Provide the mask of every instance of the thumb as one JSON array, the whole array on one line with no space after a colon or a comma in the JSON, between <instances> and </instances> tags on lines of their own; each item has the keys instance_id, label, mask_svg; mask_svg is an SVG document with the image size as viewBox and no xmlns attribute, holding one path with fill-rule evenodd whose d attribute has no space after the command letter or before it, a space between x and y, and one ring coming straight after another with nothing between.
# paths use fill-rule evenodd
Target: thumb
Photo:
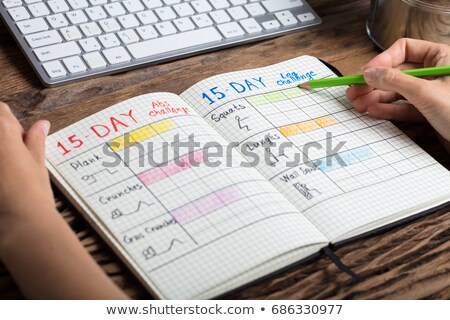
<instances>
[{"instance_id":1,"label":"thumb","mask_svg":"<svg viewBox=\"0 0 450 320\"><path fill-rule=\"evenodd\" d=\"M430 87L430 81L414 77L406 74L395 68L380 68L370 68L364 71L364 76L367 84L378 89L386 91L395 91L401 95L412 104L416 106L420 110L426 109L430 102L434 100L433 95L433 91Z\"/></svg>"},{"instance_id":2,"label":"thumb","mask_svg":"<svg viewBox=\"0 0 450 320\"><path fill-rule=\"evenodd\" d=\"M50 122L44 120L37 122L30 128L25 137L25 143L30 152L37 162L44 163L45 159L45 141L50 129Z\"/></svg>"}]
</instances>

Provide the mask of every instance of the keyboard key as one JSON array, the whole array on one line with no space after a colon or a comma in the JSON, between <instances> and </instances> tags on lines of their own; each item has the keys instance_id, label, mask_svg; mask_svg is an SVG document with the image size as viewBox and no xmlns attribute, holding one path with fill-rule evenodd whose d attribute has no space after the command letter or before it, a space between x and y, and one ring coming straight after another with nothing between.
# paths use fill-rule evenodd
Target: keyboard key
<instances>
[{"instance_id":1,"label":"keyboard key","mask_svg":"<svg viewBox=\"0 0 450 320\"><path fill-rule=\"evenodd\" d=\"M98 38L104 48L108 48L115 47L120 45L120 42L116 35L111 33L112 34L108 34L102 35L99 37Z\"/></svg>"},{"instance_id":2,"label":"keyboard key","mask_svg":"<svg viewBox=\"0 0 450 320\"><path fill-rule=\"evenodd\" d=\"M60 61L51 61L53 62L48 62L43 64L43 67L46 72L50 78L54 78L63 77L67 75L67 73Z\"/></svg>"},{"instance_id":3,"label":"keyboard key","mask_svg":"<svg viewBox=\"0 0 450 320\"><path fill-rule=\"evenodd\" d=\"M37 57L39 61L44 62L63 58L71 56L80 54L81 50L75 42L65 42L67 43L57 44L53 45L36 49L34 52Z\"/></svg>"},{"instance_id":4,"label":"keyboard key","mask_svg":"<svg viewBox=\"0 0 450 320\"><path fill-rule=\"evenodd\" d=\"M80 28L83 33L86 37L92 37L90 36L100 35L102 32L99 26L95 22L91 22L86 24L80 25Z\"/></svg>"},{"instance_id":5,"label":"keyboard key","mask_svg":"<svg viewBox=\"0 0 450 320\"><path fill-rule=\"evenodd\" d=\"M81 10L75 10L77 11L72 11L68 13L67 12L67 17L70 21L73 24L77 24L84 23L88 22L88 19L84 12Z\"/></svg>"},{"instance_id":6,"label":"keyboard key","mask_svg":"<svg viewBox=\"0 0 450 320\"><path fill-rule=\"evenodd\" d=\"M47 17L47 20L51 27L54 28L58 28L65 27L69 25L69 23L63 14L59 13L58 14L52 15Z\"/></svg>"},{"instance_id":7,"label":"keyboard key","mask_svg":"<svg viewBox=\"0 0 450 320\"><path fill-rule=\"evenodd\" d=\"M146 9L152 9L157 8L163 6L163 4L161 0L142 0L143 4L148 8Z\"/></svg>"},{"instance_id":8,"label":"keyboard key","mask_svg":"<svg viewBox=\"0 0 450 320\"><path fill-rule=\"evenodd\" d=\"M234 7L227 10L227 11L234 20L239 20L244 19L249 17L249 16L247 12L242 6L237 6L239 7Z\"/></svg>"},{"instance_id":9,"label":"keyboard key","mask_svg":"<svg viewBox=\"0 0 450 320\"><path fill-rule=\"evenodd\" d=\"M98 41L94 38L86 38L88 39L83 39L79 41L79 43L84 51L84 52L88 52L97 51L101 49L101 46Z\"/></svg>"},{"instance_id":10,"label":"keyboard key","mask_svg":"<svg viewBox=\"0 0 450 320\"><path fill-rule=\"evenodd\" d=\"M262 6L258 3L253 3L251 4L245 5L246 10L247 10L252 17L264 15L266 12Z\"/></svg>"},{"instance_id":11,"label":"keyboard key","mask_svg":"<svg viewBox=\"0 0 450 320\"><path fill-rule=\"evenodd\" d=\"M52 1L47 1L47 4L50 8L53 13L60 13L65 12L70 10L69 6L67 4L64 0L50 0Z\"/></svg>"},{"instance_id":12,"label":"keyboard key","mask_svg":"<svg viewBox=\"0 0 450 320\"><path fill-rule=\"evenodd\" d=\"M118 20L123 27L125 29L134 28L140 25L139 24L139 23L135 16L131 14L127 15L118 17Z\"/></svg>"},{"instance_id":13,"label":"keyboard key","mask_svg":"<svg viewBox=\"0 0 450 320\"><path fill-rule=\"evenodd\" d=\"M241 28L237 22L232 22L230 23L222 24L218 26L218 28L225 38L232 38L239 37L245 35L245 31Z\"/></svg>"},{"instance_id":14,"label":"keyboard key","mask_svg":"<svg viewBox=\"0 0 450 320\"><path fill-rule=\"evenodd\" d=\"M92 7L88 9L85 10L87 14L91 20L99 20L108 18L108 16L104 9L102 7L98 6L94 7Z\"/></svg>"},{"instance_id":15,"label":"keyboard key","mask_svg":"<svg viewBox=\"0 0 450 320\"><path fill-rule=\"evenodd\" d=\"M48 30L49 28L47 24L43 18L36 18L34 19L21 21L17 23L17 26L23 35Z\"/></svg>"},{"instance_id":16,"label":"keyboard key","mask_svg":"<svg viewBox=\"0 0 450 320\"><path fill-rule=\"evenodd\" d=\"M83 37L81 33L76 26L71 26L69 27L60 29L60 31L64 38L68 41L81 39Z\"/></svg>"},{"instance_id":17,"label":"keyboard key","mask_svg":"<svg viewBox=\"0 0 450 320\"><path fill-rule=\"evenodd\" d=\"M213 25L213 21L211 20L207 14L199 14L201 15L197 15L192 18L197 27L200 28L208 27Z\"/></svg>"},{"instance_id":18,"label":"keyboard key","mask_svg":"<svg viewBox=\"0 0 450 320\"><path fill-rule=\"evenodd\" d=\"M69 73L73 74L83 72L87 70L87 68L86 66L80 57L76 56L74 57L72 57L64 59L63 62L69 72Z\"/></svg>"},{"instance_id":19,"label":"keyboard key","mask_svg":"<svg viewBox=\"0 0 450 320\"><path fill-rule=\"evenodd\" d=\"M279 19L279 20L283 26L288 26L295 25L299 22L298 21L295 17L287 17L283 18Z\"/></svg>"},{"instance_id":20,"label":"keyboard key","mask_svg":"<svg viewBox=\"0 0 450 320\"><path fill-rule=\"evenodd\" d=\"M139 38L135 31L130 29L131 30L124 30L118 33L119 38L121 39L124 44L128 44L136 42L140 41L139 40Z\"/></svg>"},{"instance_id":21,"label":"keyboard key","mask_svg":"<svg viewBox=\"0 0 450 320\"><path fill-rule=\"evenodd\" d=\"M147 40L151 39L159 37L158 36L158 34L156 30L153 26L144 26L136 29L139 35L143 40Z\"/></svg>"},{"instance_id":22,"label":"keyboard key","mask_svg":"<svg viewBox=\"0 0 450 320\"><path fill-rule=\"evenodd\" d=\"M177 31L173 24L169 21L165 22L162 22L155 25L156 29L158 30L161 35L165 36L173 34L175 34Z\"/></svg>"},{"instance_id":23,"label":"keyboard key","mask_svg":"<svg viewBox=\"0 0 450 320\"><path fill-rule=\"evenodd\" d=\"M227 14L225 10L219 10L217 11L211 12L210 15L217 24L226 23L226 22L230 22L231 20L230 16Z\"/></svg>"},{"instance_id":24,"label":"keyboard key","mask_svg":"<svg viewBox=\"0 0 450 320\"><path fill-rule=\"evenodd\" d=\"M106 62L99 52L92 52L84 55L83 54L83 58L86 62L90 69L94 69L103 68L107 66L107 64Z\"/></svg>"},{"instance_id":25,"label":"keyboard key","mask_svg":"<svg viewBox=\"0 0 450 320\"><path fill-rule=\"evenodd\" d=\"M225 9L230 7L230 5L228 1L226 0L210 0L211 3L216 10Z\"/></svg>"},{"instance_id":26,"label":"keyboard key","mask_svg":"<svg viewBox=\"0 0 450 320\"><path fill-rule=\"evenodd\" d=\"M61 43L63 40L57 31L53 30L49 30L51 31L46 31L33 34L25 37L26 41L27 41L31 48L35 48L54 44Z\"/></svg>"},{"instance_id":27,"label":"keyboard key","mask_svg":"<svg viewBox=\"0 0 450 320\"><path fill-rule=\"evenodd\" d=\"M292 12L288 10L283 10L285 11L282 11L275 13L275 15L279 20L285 18L289 17L293 17L293 16Z\"/></svg>"},{"instance_id":28,"label":"keyboard key","mask_svg":"<svg viewBox=\"0 0 450 320\"><path fill-rule=\"evenodd\" d=\"M262 31L263 30L262 28L257 21L253 18L248 18L250 19L241 20L240 23L245 30L248 34L258 33Z\"/></svg>"},{"instance_id":29,"label":"keyboard key","mask_svg":"<svg viewBox=\"0 0 450 320\"><path fill-rule=\"evenodd\" d=\"M120 3L116 2L115 3L111 3L105 6L104 7L108 14L112 17L114 17L126 14L126 12L124 8Z\"/></svg>"},{"instance_id":30,"label":"keyboard key","mask_svg":"<svg viewBox=\"0 0 450 320\"><path fill-rule=\"evenodd\" d=\"M144 25L151 24L158 22L158 19L151 9L146 11L140 12L136 14L136 15L141 23Z\"/></svg>"},{"instance_id":31,"label":"keyboard key","mask_svg":"<svg viewBox=\"0 0 450 320\"><path fill-rule=\"evenodd\" d=\"M109 18L111 19L107 19L101 20L98 22L103 31L107 33L114 32L121 30L121 26L118 23L114 18Z\"/></svg>"},{"instance_id":32,"label":"keyboard key","mask_svg":"<svg viewBox=\"0 0 450 320\"><path fill-rule=\"evenodd\" d=\"M87 1L85 0L67 0L70 5L74 10L87 8L89 5Z\"/></svg>"},{"instance_id":33,"label":"keyboard key","mask_svg":"<svg viewBox=\"0 0 450 320\"><path fill-rule=\"evenodd\" d=\"M22 5L22 1L18 0L4 0L3 3L3 5L7 8L11 8L15 7L20 6Z\"/></svg>"},{"instance_id":34,"label":"keyboard key","mask_svg":"<svg viewBox=\"0 0 450 320\"><path fill-rule=\"evenodd\" d=\"M110 64L115 64L127 62L131 60L130 56L123 47L115 47L117 48L108 49L103 51L103 53L107 60Z\"/></svg>"},{"instance_id":35,"label":"keyboard key","mask_svg":"<svg viewBox=\"0 0 450 320\"><path fill-rule=\"evenodd\" d=\"M282 26L281 25L277 20L270 20L272 21L267 21L262 23L264 29L269 30L278 29Z\"/></svg>"},{"instance_id":36,"label":"keyboard key","mask_svg":"<svg viewBox=\"0 0 450 320\"><path fill-rule=\"evenodd\" d=\"M135 59L139 59L153 56L178 50L186 49L194 46L210 44L222 40L222 37L216 29L212 27L191 31L165 37L141 42L129 45L127 48Z\"/></svg>"},{"instance_id":37,"label":"keyboard key","mask_svg":"<svg viewBox=\"0 0 450 320\"><path fill-rule=\"evenodd\" d=\"M312 13L308 12L309 13L302 14L297 16L300 21L302 22L306 22L311 21L315 19L314 15Z\"/></svg>"},{"instance_id":38,"label":"keyboard key","mask_svg":"<svg viewBox=\"0 0 450 320\"><path fill-rule=\"evenodd\" d=\"M177 4L173 6L174 9L178 16L182 17L191 16L195 14L195 13L192 7L189 3L180 3L182 4Z\"/></svg>"},{"instance_id":39,"label":"keyboard key","mask_svg":"<svg viewBox=\"0 0 450 320\"><path fill-rule=\"evenodd\" d=\"M132 1L123 1L123 4L128 11L128 12L133 13L144 10L144 6L138 1L134 0Z\"/></svg>"},{"instance_id":40,"label":"keyboard key","mask_svg":"<svg viewBox=\"0 0 450 320\"><path fill-rule=\"evenodd\" d=\"M19 7L8 10L8 12L13 20L15 21L19 21L24 20L32 18L31 17L27 10L23 7Z\"/></svg>"},{"instance_id":41,"label":"keyboard key","mask_svg":"<svg viewBox=\"0 0 450 320\"><path fill-rule=\"evenodd\" d=\"M300 0L264 0L266 1L262 1L262 5L265 7L268 12L275 12L290 9L297 8L303 6L303 2Z\"/></svg>"},{"instance_id":42,"label":"keyboard key","mask_svg":"<svg viewBox=\"0 0 450 320\"><path fill-rule=\"evenodd\" d=\"M164 21L168 20L172 20L176 18L176 14L174 10L170 7L163 7L155 10L155 12L160 19L160 20Z\"/></svg>"},{"instance_id":43,"label":"keyboard key","mask_svg":"<svg viewBox=\"0 0 450 320\"><path fill-rule=\"evenodd\" d=\"M181 19L174 20L174 23L177 28L180 32L183 32L193 30L195 29L195 26L193 22L188 18L179 18Z\"/></svg>"},{"instance_id":44,"label":"keyboard key","mask_svg":"<svg viewBox=\"0 0 450 320\"><path fill-rule=\"evenodd\" d=\"M196 1L192 1L191 4L193 6L197 13L203 13L212 11L213 8L212 7L207 0L197 0Z\"/></svg>"},{"instance_id":45,"label":"keyboard key","mask_svg":"<svg viewBox=\"0 0 450 320\"><path fill-rule=\"evenodd\" d=\"M32 4L28 6L28 9L33 16L35 17L39 17L46 16L50 14L50 12L46 5L43 3L35 3L37 4Z\"/></svg>"}]
</instances>

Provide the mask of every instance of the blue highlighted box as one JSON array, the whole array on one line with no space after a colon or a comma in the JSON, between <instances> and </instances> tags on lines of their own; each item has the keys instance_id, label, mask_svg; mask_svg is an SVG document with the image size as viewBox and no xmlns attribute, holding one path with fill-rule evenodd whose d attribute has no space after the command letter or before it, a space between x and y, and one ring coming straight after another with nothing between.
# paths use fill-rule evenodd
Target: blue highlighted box
<instances>
[{"instance_id":1,"label":"blue highlighted box","mask_svg":"<svg viewBox=\"0 0 450 320\"><path fill-rule=\"evenodd\" d=\"M343 152L335 156L331 156L324 158L320 159L321 163L317 168L323 172L327 172L331 171L360 162L367 160L376 156L375 152L368 146L364 146Z\"/></svg>"}]
</instances>

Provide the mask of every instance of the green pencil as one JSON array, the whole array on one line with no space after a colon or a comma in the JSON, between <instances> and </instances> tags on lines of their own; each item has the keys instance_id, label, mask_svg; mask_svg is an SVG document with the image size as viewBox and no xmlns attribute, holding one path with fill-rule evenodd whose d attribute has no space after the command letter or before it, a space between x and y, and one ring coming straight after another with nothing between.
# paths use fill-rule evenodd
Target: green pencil
<instances>
[{"instance_id":1,"label":"green pencil","mask_svg":"<svg viewBox=\"0 0 450 320\"><path fill-rule=\"evenodd\" d=\"M299 85L300 88L305 89L309 89L349 85L362 84L366 83L363 75L356 75L354 76L349 76L333 78L328 78L313 80ZM404 73L415 77L436 77L450 75L450 66L438 66L440 67L423 68L419 69L403 70Z\"/></svg>"}]
</instances>

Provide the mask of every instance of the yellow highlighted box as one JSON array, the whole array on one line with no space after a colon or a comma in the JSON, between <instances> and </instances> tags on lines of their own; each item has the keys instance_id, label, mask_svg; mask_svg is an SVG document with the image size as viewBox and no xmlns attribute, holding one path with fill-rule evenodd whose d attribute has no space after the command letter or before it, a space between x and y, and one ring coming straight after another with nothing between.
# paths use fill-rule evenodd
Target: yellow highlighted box
<instances>
[{"instance_id":1,"label":"yellow highlighted box","mask_svg":"<svg viewBox=\"0 0 450 320\"><path fill-rule=\"evenodd\" d=\"M315 120L318 125L322 128L333 125L337 123L337 120L332 116L327 116Z\"/></svg>"},{"instance_id":2,"label":"yellow highlighted box","mask_svg":"<svg viewBox=\"0 0 450 320\"><path fill-rule=\"evenodd\" d=\"M136 143L130 134L125 134L127 135L122 136L111 141L110 142L109 144L112 150L116 152L117 152L123 149L127 148L132 145Z\"/></svg>"},{"instance_id":3,"label":"yellow highlighted box","mask_svg":"<svg viewBox=\"0 0 450 320\"><path fill-rule=\"evenodd\" d=\"M279 129L279 131L284 135L282 136L288 137L300 134L301 133L303 132L301 130L297 125L293 124L295 125L286 126Z\"/></svg>"},{"instance_id":4,"label":"yellow highlighted box","mask_svg":"<svg viewBox=\"0 0 450 320\"><path fill-rule=\"evenodd\" d=\"M159 122L152 124L151 126L158 134L163 133L172 129L176 127L176 124L170 119L166 119L168 120L163 120Z\"/></svg>"},{"instance_id":5,"label":"yellow highlighted box","mask_svg":"<svg viewBox=\"0 0 450 320\"><path fill-rule=\"evenodd\" d=\"M153 127L149 125L142 128L136 130L130 133L130 135L132 138L134 142L139 142L147 139L156 135L157 135L157 132L152 128Z\"/></svg>"},{"instance_id":6,"label":"yellow highlighted box","mask_svg":"<svg viewBox=\"0 0 450 320\"><path fill-rule=\"evenodd\" d=\"M111 141L110 144L111 148L116 152L132 146L132 145L145 140L162 133L166 132L176 127L176 124L171 119L167 119L141 128L133 131Z\"/></svg>"}]
</instances>

